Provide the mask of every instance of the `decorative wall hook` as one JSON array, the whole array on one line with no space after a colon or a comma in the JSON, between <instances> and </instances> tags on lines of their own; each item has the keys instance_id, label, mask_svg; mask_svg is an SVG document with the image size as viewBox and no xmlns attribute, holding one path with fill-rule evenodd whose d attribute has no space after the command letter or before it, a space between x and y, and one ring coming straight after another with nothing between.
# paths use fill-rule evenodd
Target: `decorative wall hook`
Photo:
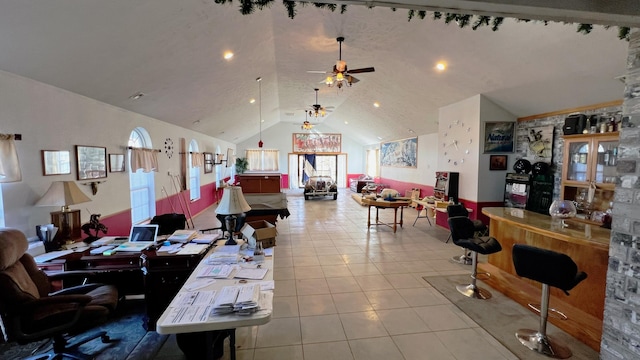
<instances>
[{"instance_id":1,"label":"decorative wall hook","mask_svg":"<svg viewBox=\"0 0 640 360\"><path fill-rule=\"evenodd\" d=\"M105 180L103 181L94 181L89 183L85 183L81 184L84 185L91 186L93 196L94 195L96 195L98 191L98 184L105 182L107 181Z\"/></svg>"}]
</instances>

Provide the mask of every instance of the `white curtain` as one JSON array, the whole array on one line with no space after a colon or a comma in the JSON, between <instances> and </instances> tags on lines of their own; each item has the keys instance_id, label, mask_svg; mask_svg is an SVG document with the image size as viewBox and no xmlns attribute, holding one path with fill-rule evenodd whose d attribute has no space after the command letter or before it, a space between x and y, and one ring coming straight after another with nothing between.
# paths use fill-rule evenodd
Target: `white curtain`
<instances>
[{"instance_id":1,"label":"white curtain","mask_svg":"<svg viewBox=\"0 0 640 360\"><path fill-rule=\"evenodd\" d=\"M246 150L246 156L248 164L248 166L247 170L252 171L258 171L262 170L262 163L261 159L262 151L260 150Z\"/></svg>"},{"instance_id":2,"label":"white curtain","mask_svg":"<svg viewBox=\"0 0 640 360\"><path fill-rule=\"evenodd\" d=\"M139 148L131 148L131 160L132 172L135 172L139 169L143 169L143 172L147 173L153 171L158 172L158 156L157 158L158 151L153 149Z\"/></svg>"},{"instance_id":3,"label":"white curtain","mask_svg":"<svg viewBox=\"0 0 640 360\"><path fill-rule=\"evenodd\" d=\"M288 171L289 177L289 189L294 189L299 187L298 182L299 182L298 175L298 155L296 154L289 154L289 173Z\"/></svg>"},{"instance_id":4,"label":"white curtain","mask_svg":"<svg viewBox=\"0 0 640 360\"><path fill-rule=\"evenodd\" d=\"M191 152L191 163L192 167L198 167L203 168L204 166L204 154L199 152Z\"/></svg>"},{"instance_id":5,"label":"white curtain","mask_svg":"<svg viewBox=\"0 0 640 360\"><path fill-rule=\"evenodd\" d=\"M0 183L18 182L22 180L20 167L13 134L0 134Z\"/></svg>"},{"instance_id":6,"label":"white curtain","mask_svg":"<svg viewBox=\"0 0 640 360\"><path fill-rule=\"evenodd\" d=\"M264 151L263 170L266 171L278 171L279 169L279 151L277 150L263 150Z\"/></svg>"},{"instance_id":7,"label":"white curtain","mask_svg":"<svg viewBox=\"0 0 640 360\"><path fill-rule=\"evenodd\" d=\"M341 188L346 188L347 186L347 180L346 182L347 174L347 155L345 154L341 154L337 156L337 186Z\"/></svg>"}]
</instances>

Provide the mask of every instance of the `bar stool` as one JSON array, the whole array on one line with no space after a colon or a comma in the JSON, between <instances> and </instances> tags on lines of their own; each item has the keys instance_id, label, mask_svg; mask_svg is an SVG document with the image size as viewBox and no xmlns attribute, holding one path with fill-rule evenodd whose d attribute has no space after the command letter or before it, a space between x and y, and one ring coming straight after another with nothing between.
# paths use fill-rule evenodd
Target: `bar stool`
<instances>
[{"instance_id":1,"label":"bar stool","mask_svg":"<svg viewBox=\"0 0 640 360\"><path fill-rule=\"evenodd\" d=\"M491 293L485 289L481 288L476 285L477 275L477 263L478 253L486 255L498 252L502 250L500 243L495 238L488 236L476 237L475 228L472 220L465 216L449 217L448 222L454 244L471 251L472 267L471 284L465 285L457 285L457 290L465 296L480 299L487 299L491 298Z\"/></svg>"},{"instance_id":2,"label":"bar stool","mask_svg":"<svg viewBox=\"0 0 640 360\"><path fill-rule=\"evenodd\" d=\"M524 277L542 283L542 290L540 312L540 324L538 330L522 329L518 330L515 335L522 344L532 350L554 358L565 359L571 357L572 353L567 346L549 337L546 333L546 329L549 307L549 287L553 286L562 290L568 295L568 291L587 278L587 274L578 270L577 266L571 258L564 254L549 250L521 244L514 244L512 251L512 255L515 269L518 276Z\"/></svg>"},{"instance_id":3,"label":"bar stool","mask_svg":"<svg viewBox=\"0 0 640 360\"><path fill-rule=\"evenodd\" d=\"M468 217L469 214L466 208L463 204L457 203L459 204L451 204L447 206L447 214L449 218L460 216ZM478 236L486 236L488 228L481 220L472 220L474 228L474 232L476 232ZM465 249L462 255L453 257L452 260L459 263L466 264L471 264L472 260ZM445 242L448 242L451 238L451 233Z\"/></svg>"}]
</instances>

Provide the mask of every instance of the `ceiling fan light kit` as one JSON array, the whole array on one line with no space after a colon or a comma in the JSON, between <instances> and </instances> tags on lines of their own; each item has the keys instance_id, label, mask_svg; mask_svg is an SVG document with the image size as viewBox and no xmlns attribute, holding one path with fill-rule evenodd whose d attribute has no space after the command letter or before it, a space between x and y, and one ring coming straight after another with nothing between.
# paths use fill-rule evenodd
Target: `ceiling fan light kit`
<instances>
[{"instance_id":1,"label":"ceiling fan light kit","mask_svg":"<svg viewBox=\"0 0 640 360\"><path fill-rule=\"evenodd\" d=\"M339 44L339 58L334 65L331 74L323 81L329 88L334 86L340 89L344 86L350 87L354 83L358 82L359 80L350 74L360 73L373 72L375 71L374 67L361 68L357 69L348 70L347 64L345 60L342 60L341 54L342 52L342 42L344 41L344 37L337 37L336 39Z\"/></svg>"}]
</instances>

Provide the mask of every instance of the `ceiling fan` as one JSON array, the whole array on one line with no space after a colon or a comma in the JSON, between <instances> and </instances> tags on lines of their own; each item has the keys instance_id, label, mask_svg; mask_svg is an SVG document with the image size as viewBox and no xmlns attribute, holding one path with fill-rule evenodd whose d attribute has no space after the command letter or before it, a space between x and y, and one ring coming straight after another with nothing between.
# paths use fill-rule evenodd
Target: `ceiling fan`
<instances>
[{"instance_id":1,"label":"ceiling fan","mask_svg":"<svg viewBox=\"0 0 640 360\"><path fill-rule=\"evenodd\" d=\"M374 67L361 68L348 70L346 62L341 58L342 48L342 42L344 41L344 37L339 37L336 39L339 43L339 57L331 72L323 71L307 71L310 73L331 73L325 80L321 81L330 87L334 86L341 88L344 86L350 86L354 83L358 82L359 80L350 74L373 72L375 71Z\"/></svg>"},{"instance_id":2,"label":"ceiling fan","mask_svg":"<svg viewBox=\"0 0 640 360\"><path fill-rule=\"evenodd\" d=\"M315 104L311 105L311 109L306 111L310 117L323 117L325 116L327 112L331 112L334 107L331 106L327 107L322 107L318 102L318 93L319 89L315 88L314 90L316 94L316 99Z\"/></svg>"}]
</instances>

